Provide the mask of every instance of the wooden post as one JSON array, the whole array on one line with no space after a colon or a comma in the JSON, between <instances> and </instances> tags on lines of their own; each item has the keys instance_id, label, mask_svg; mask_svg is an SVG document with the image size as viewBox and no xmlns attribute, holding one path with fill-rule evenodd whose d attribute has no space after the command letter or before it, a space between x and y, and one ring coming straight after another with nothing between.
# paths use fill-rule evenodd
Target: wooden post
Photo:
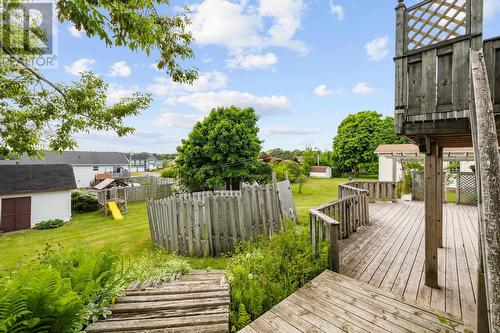
<instances>
[{"instance_id":1,"label":"wooden post","mask_svg":"<svg viewBox=\"0 0 500 333\"><path fill-rule=\"evenodd\" d=\"M443 196L443 147L438 147L437 167L436 182L436 203L437 207L436 208L437 212L436 216L436 220L437 226L436 224L437 232L436 236L437 238L437 245L439 248L443 248L443 201L444 203Z\"/></svg>"},{"instance_id":2,"label":"wooden post","mask_svg":"<svg viewBox=\"0 0 500 333\"><path fill-rule=\"evenodd\" d=\"M406 90L407 68L407 58L403 57L407 49L407 14L406 7L403 0L398 0L398 4L395 9L396 11L396 47L395 54L396 58L395 63L395 110L396 115L395 124L396 132L399 134L403 134L404 130L403 125L403 121L406 110L406 99L407 95Z\"/></svg>"},{"instance_id":3,"label":"wooden post","mask_svg":"<svg viewBox=\"0 0 500 333\"><path fill-rule=\"evenodd\" d=\"M329 224L328 227L329 231L330 245L330 269L335 272L339 273L340 271L339 246L339 224Z\"/></svg>"},{"instance_id":4,"label":"wooden post","mask_svg":"<svg viewBox=\"0 0 500 333\"><path fill-rule=\"evenodd\" d=\"M475 107L472 111L471 118L475 119L474 137L477 154L476 159L476 167L480 167L480 178L481 196L477 199L482 200L480 207L481 215L479 226L480 250L481 265L484 270L485 283L486 307L489 319L489 332L500 332L500 158L498 140L492 101L484 57L482 51L472 51L471 56L474 100ZM478 295L478 324L485 319L484 304L484 300L481 299L482 295ZM480 283L477 290L483 291L483 287Z\"/></svg>"},{"instance_id":5,"label":"wooden post","mask_svg":"<svg viewBox=\"0 0 500 333\"><path fill-rule=\"evenodd\" d=\"M425 175L425 285L432 288L438 288L438 233L437 229L438 225L438 197L438 193L441 189L438 182L439 177L438 172L439 154L440 148L437 143L432 142L428 139L426 144L425 167L424 171Z\"/></svg>"}]
</instances>

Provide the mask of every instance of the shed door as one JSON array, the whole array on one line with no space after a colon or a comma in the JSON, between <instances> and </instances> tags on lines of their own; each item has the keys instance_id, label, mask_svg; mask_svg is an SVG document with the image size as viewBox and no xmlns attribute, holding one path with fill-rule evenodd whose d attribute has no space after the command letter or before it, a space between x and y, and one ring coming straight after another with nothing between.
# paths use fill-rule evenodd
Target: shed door
<instances>
[{"instance_id":1,"label":"shed door","mask_svg":"<svg viewBox=\"0 0 500 333\"><path fill-rule=\"evenodd\" d=\"M31 228L31 197L21 197L15 198L2 199L2 204L0 225L0 229L5 232L27 229Z\"/></svg>"}]
</instances>

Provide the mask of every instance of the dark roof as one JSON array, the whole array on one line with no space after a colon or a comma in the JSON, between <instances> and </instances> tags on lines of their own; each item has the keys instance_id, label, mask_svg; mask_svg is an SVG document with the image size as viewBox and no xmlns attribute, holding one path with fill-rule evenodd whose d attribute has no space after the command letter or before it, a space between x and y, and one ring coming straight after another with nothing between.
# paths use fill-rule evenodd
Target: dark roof
<instances>
[{"instance_id":1,"label":"dark roof","mask_svg":"<svg viewBox=\"0 0 500 333\"><path fill-rule=\"evenodd\" d=\"M69 165L56 164L52 165L0 165L0 194L10 194L54 191L71 190L76 188L76 184L72 167Z\"/></svg>"},{"instance_id":2,"label":"dark roof","mask_svg":"<svg viewBox=\"0 0 500 333\"><path fill-rule=\"evenodd\" d=\"M327 166L312 166L311 168L311 172L320 173L326 173L329 167Z\"/></svg>"},{"instance_id":3,"label":"dark roof","mask_svg":"<svg viewBox=\"0 0 500 333\"><path fill-rule=\"evenodd\" d=\"M150 158L153 158L159 160L163 159L158 155L157 154L145 153L133 153L131 157L131 160L137 160L141 161L142 160L146 160ZM127 154L127 157L130 157L130 154Z\"/></svg>"},{"instance_id":4,"label":"dark roof","mask_svg":"<svg viewBox=\"0 0 500 333\"><path fill-rule=\"evenodd\" d=\"M44 165L59 164L82 165L103 165L107 166L120 165L128 165L129 161L124 153L116 152L103 152L81 151L64 151L60 154L52 151L46 151L42 159L30 158L26 155L19 159L19 165ZM0 165L16 164L16 160L0 160Z\"/></svg>"}]
</instances>

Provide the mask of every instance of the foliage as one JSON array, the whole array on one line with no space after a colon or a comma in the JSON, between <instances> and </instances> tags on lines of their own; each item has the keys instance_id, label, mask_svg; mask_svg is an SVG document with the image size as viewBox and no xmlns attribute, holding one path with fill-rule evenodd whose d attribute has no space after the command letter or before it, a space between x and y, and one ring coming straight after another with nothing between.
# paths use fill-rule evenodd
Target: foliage
<instances>
[{"instance_id":1,"label":"foliage","mask_svg":"<svg viewBox=\"0 0 500 333\"><path fill-rule=\"evenodd\" d=\"M296 162L287 160L273 165L273 170L276 174L278 180L285 180L285 175L287 172L290 182L294 183L302 176L307 175L307 166L301 164Z\"/></svg>"},{"instance_id":2,"label":"foliage","mask_svg":"<svg viewBox=\"0 0 500 333\"><path fill-rule=\"evenodd\" d=\"M177 170L173 167L167 167L161 171L161 177L166 178L177 178Z\"/></svg>"},{"instance_id":3,"label":"foliage","mask_svg":"<svg viewBox=\"0 0 500 333\"><path fill-rule=\"evenodd\" d=\"M352 172L356 176L362 173L376 173L378 166L375 150L380 144L389 144L404 143L408 140L397 136L394 130L393 117L388 117L382 118L382 115L374 111L364 111L356 114L351 114L342 121L337 131L337 135L333 141L333 150L332 157L335 164L342 172Z\"/></svg>"},{"instance_id":4,"label":"foliage","mask_svg":"<svg viewBox=\"0 0 500 333\"><path fill-rule=\"evenodd\" d=\"M406 161L408 162L404 162L404 167L409 170L416 171L422 171L424 168L423 164L421 162L413 161Z\"/></svg>"},{"instance_id":5,"label":"foliage","mask_svg":"<svg viewBox=\"0 0 500 333\"><path fill-rule=\"evenodd\" d=\"M298 194L302 194L302 189L305 183L307 183L308 179L309 178L303 175L296 179L296 183L298 184Z\"/></svg>"},{"instance_id":6,"label":"foliage","mask_svg":"<svg viewBox=\"0 0 500 333\"><path fill-rule=\"evenodd\" d=\"M181 259L172 259L163 253L155 252L148 256L125 263L113 250L86 251L80 248L64 254L61 247L53 247L47 244L45 248L36 259L7 274L0 276L0 286L3 292L0 296L0 332L70 332L79 331L86 325L109 313L108 306L113 302L125 285L131 281L173 276L176 272L187 273L189 266Z\"/></svg>"},{"instance_id":7,"label":"foliage","mask_svg":"<svg viewBox=\"0 0 500 333\"><path fill-rule=\"evenodd\" d=\"M132 133L134 129L124 124L125 117L134 116L149 106L151 99L151 94L135 93L109 106L107 99L108 86L101 77L90 72L82 73L79 81L67 83L55 83L49 80L39 71L28 64L42 52L36 42L33 48L22 42L25 36L34 34L40 40L47 41L47 33L40 28L24 27L22 17L12 17L11 19L2 21L2 25L9 25L8 29L2 27L3 31L9 31L10 45L24 45L25 49L13 51L10 46L3 43L0 52L2 59L0 66L0 118L3 126L0 130L0 155L18 156L26 152L31 156L40 155L42 148L60 151L77 147L73 134L92 131L113 131L122 136ZM193 57L193 52L189 46L192 41L192 36L188 29L190 22L187 16L187 11L176 11L171 15L161 15L156 11L155 4L168 4L168 0L141 0L125 2L119 2L107 0L96 1L78 0L61 0L56 3L59 22L69 21L89 37L97 36L108 46L128 46L132 51L143 50L148 56L153 49L159 49L160 58L156 66L160 69L165 68L172 80L181 83L192 83L197 77L197 71L193 69L183 69L178 62ZM20 0L9 1L9 7L20 9L23 5ZM11 10L12 15L22 15L23 10Z\"/></svg>"},{"instance_id":8,"label":"foliage","mask_svg":"<svg viewBox=\"0 0 500 333\"><path fill-rule=\"evenodd\" d=\"M252 108L243 109L232 106L214 109L203 121L197 123L187 139L182 141L182 145L177 148L178 154L175 164L179 174L181 182L187 186L191 191L210 190L225 185L233 184L233 188L237 187L240 181L247 182L259 181L263 176L262 172L269 168L257 159L261 148L261 142L257 135L259 130L257 126L258 117Z\"/></svg>"},{"instance_id":9,"label":"foliage","mask_svg":"<svg viewBox=\"0 0 500 333\"><path fill-rule=\"evenodd\" d=\"M54 219L52 220L48 220L42 221L36 224L35 229L43 230L59 228L60 227L64 224L64 221L60 219Z\"/></svg>"},{"instance_id":10,"label":"foliage","mask_svg":"<svg viewBox=\"0 0 500 333\"><path fill-rule=\"evenodd\" d=\"M5 292L0 298L0 327L10 332L16 330L27 331L68 332L78 331L86 324L94 320L99 316L108 313L107 307L123 285L121 267L117 256L110 250L95 253L87 252L80 250L72 252L69 256L62 255L60 251L47 245L45 249L39 256L37 260L25 265L20 269L0 278L0 284Z\"/></svg>"},{"instance_id":11,"label":"foliage","mask_svg":"<svg viewBox=\"0 0 500 333\"><path fill-rule=\"evenodd\" d=\"M233 331L241 329L248 321L248 315L252 321L288 296L316 276L326 268L327 258L326 245L319 260L314 259L307 230L288 223L283 232L274 235L269 239L261 238L256 241L242 244L231 259L227 270L231 288L231 310L230 317Z\"/></svg>"},{"instance_id":12,"label":"foliage","mask_svg":"<svg viewBox=\"0 0 500 333\"><path fill-rule=\"evenodd\" d=\"M77 212L79 213L84 212L88 212L97 211L99 208L99 204L97 199L95 195L90 192L86 190L75 190L71 192L71 200L72 212Z\"/></svg>"},{"instance_id":13,"label":"foliage","mask_svg":"<svg viewBox=\"0 0 500 333\"><path fill-rule=\"evenodd\" d=\"M269 156L282 159L283 160L292 160L301 154L299 150L290 151L279 148L274 148L264 153L268 156Z\"/></svg>"},{"instance_id":14,"label":"foliage","mask_svg":"<svg viewBox=\"0 0 500 333\"><path fill-rule=\"evenodd\" d=\"M155 248L152 251L143 253L141 257L130 259L126 265L126 281L143 281L160 277L167 279L172 278L175 273L185 274L189 272L190 268L186 261L180 258L170 255L163 251Z\"/></svg>"},{"instance_id":15,"label":"foliage","mask_svg":"<svg viewBox=\"0 0 500 333\"><path fill-rule=\"evenodd\" d=\"M412 175L411 170L407 169L404 173L403 181L401 190L402 194L411 194L412 192Z\"/></svg>"}]
</instances>

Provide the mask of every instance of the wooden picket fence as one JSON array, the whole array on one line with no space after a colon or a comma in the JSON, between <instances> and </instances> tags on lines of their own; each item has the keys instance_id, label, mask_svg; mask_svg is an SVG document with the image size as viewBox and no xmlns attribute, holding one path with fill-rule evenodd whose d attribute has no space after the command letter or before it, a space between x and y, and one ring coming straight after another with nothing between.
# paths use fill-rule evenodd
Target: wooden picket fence
<instances>
[{"instance_id":1,"label":"wooden picket fence","mask_svg":"<svg viewBox=\"0 0 500 333\"><path fill-rule=\"evenodd\" d=\"M291 208L289 200L292 196L289 182L285 180L286 184L275 183L267 185L257 185L245 186L239 191L224 191L204 192L179 195L159 200L148 200L147 206L151 237L154 244L168 251L190 256L201 257L215 256L232 251L238 241L254 239L262 235L267 237L282 230L284 220L295 214L295 207Z\"/></svg>"}]
</instances>

